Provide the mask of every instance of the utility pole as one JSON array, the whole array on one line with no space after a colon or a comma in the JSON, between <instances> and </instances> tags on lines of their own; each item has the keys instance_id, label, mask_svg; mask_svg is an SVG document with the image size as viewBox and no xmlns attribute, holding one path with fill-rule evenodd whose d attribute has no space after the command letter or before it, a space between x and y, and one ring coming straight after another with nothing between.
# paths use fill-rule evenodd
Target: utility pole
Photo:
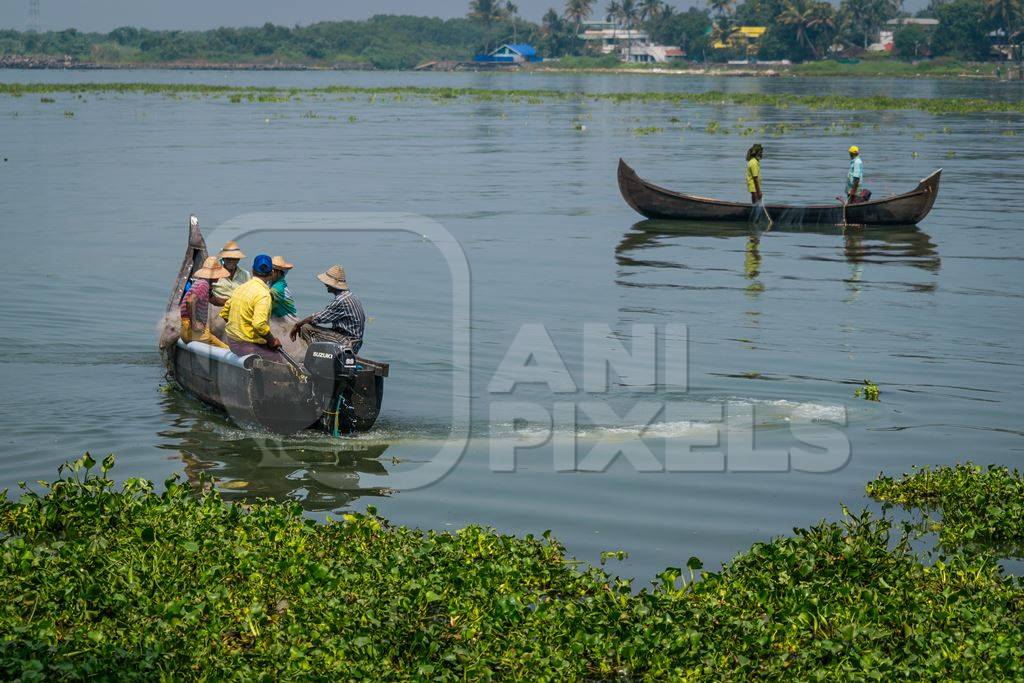
<instances>
[{"instance_id":1,"label":"utility pole","mask_svg":"<svg viewBox=\"0 0 1024 683\"><path fill-rule=\"evenodd\" d=\"M40 0L29 0L27 18L27 31L31 33L39 32L40 28Z\"/></svg>"}]
</instances>

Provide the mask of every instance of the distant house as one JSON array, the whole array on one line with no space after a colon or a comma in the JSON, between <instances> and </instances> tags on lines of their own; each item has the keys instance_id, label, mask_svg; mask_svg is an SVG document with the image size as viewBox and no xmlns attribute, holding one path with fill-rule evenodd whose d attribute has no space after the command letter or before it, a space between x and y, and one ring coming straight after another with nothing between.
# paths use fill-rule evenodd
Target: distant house
<instances>
[{"instance_id":1,"label":"distant house","mask_svg":"<svg viewBox=\"0 0 1024 683\"><path fill-rule=\"evenodd\" d=\"M504 44L495 50L487 54L476 55L473 61L480 62L509 63L539 62L542 61L542 57L538 55L534 47L527 44Z\"/></svg>"},{"instance_id":2,"label":"distant house","mask_svg":"<svg viewBox=\"0 0 1024 683\"><path fill-rule=\"evenodd\" d=\"M767 28L760 26L740 26L736 30L725 42L719 41L714 42L712 46L714 49L737 48L744 48L747 52L751 52L756 46L766 32Z\"/></svg>"},{"instance_id":3,"label":"distant house","mask_svg":"<svg viewBox=\"0 0 1024 683\"><path fill-rule=\"evenodd\" d=\"M932 18L901 17L888 20L885 28L880 31L878 41L868 46L866 50L874 52L892 52L894 49L894 38L896 30L901 26L914 25L920 26L928 30L934 30L940 22L936 19Z\"/></svg>"},{"instance_id":4,"label":"distant house","mask_svg":"<svg viewBox=\"0 0 1024 683\"><path fill-rule=\"evenodd\" d=\"M679 61L685 59L685 53L681 48L650 43L648 44L633 46L625 57L627 61L638 63L661 63Z\"/></svg>"},{"instance_id":5,"label":"distant house","mask_svg":"<svg viewBox=\"0 0 1024 683\"><path fill-rule=\"evenodd\" d=\"M627 28L615 22L588 21L583 23L582 27L583 31L578 37L590 45L597 45L597 51L603 55L618 54L624 56L633 49L650 43L649 35L645 31L634 28Z\"/></svg>"},{"instance_id":6,"label":"distant house","mask_svg":"<svg viewBox=\"0 0 1024 683\"><path fill-rule=\"evenodd\" d=\"M583 32L578 36L582 40L597 47L596 51L603 55L615 55L624 61L636 63L667 62L682 60L686 55L679 47L660 45L652 42L648 33L642 30L625 27L615 22L602 22L592 21L582 24Z\"/></svg>"}]
</instances>

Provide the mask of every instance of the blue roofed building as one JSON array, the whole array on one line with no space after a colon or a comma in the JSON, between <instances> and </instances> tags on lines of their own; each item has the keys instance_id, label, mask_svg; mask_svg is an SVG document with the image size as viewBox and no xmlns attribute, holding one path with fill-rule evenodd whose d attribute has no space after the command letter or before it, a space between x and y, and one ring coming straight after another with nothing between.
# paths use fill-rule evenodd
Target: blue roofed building
<instances>
[{"instance_id":1,"label":"blue roofed building","mask_svg":"<svg viewBox=\"0 0 1024 683\"><path fill-rule=\"evenodd\" d=\"M527 44L504 44L488 54L475 55L474 61L479 62L511 63L538 62L542 61L542 57L538 55L534 47Z\"/></svg>"}]
</instances>

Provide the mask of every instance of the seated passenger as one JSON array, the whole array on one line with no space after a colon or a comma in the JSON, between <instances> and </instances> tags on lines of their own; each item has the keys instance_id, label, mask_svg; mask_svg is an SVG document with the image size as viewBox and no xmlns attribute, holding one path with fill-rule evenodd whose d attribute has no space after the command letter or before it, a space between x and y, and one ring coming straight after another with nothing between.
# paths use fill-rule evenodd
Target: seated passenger
<instances>
[{"instance_id":1,"label":"seated passenger","mask_svg":"<svg viewBox=\"0 0 1024 683\"><path fill-rule=\"evenodd\" d=\"M339 343L357 353L362 345L365 323L365 313L359 301L349 290L345 273L341 265L334 265L325 272L316 276L335 298L324 309L297 322L290 331L290 338L294 341L299 334L308 343L316 341L331 341Z\"/></svg>"},{"instance_id":2,"label":"seated passenger","mask_svg":"<svg viewBox=\"0 0 1024 683\"><path fill-rule=\"evenodd\" d=\"M273 256L272 262L275 279L271 286L272 306L271 317L284 318L292 321L296 320L297 309L285 278L293 266L281 256Z\"/></svg>"},{"instance_id":3,"label":"seated passenger","mask_svg":"<svg viewBox=\"0 0 1024 683\"><path fill-rule=\"evenodd\" d=\"M237 288L251 279L251 274L243 268L238 266L239 260L246 257L235 241L228 241L218 255L221 263L228 272L228 275L218 280L213 286L212 291L211 302L218 306L222 306Z\"/></svg>"},{"instance_id":4,"label":"seated passenger","mask_svg":"<svg viewBox=\"0 0 1024 683\"><path fill-rule=\"evenodd\" d=\"M201 268L192 273L192 284L182 299L180 305L181 328L180 337L185 342L197 341L221 348L227 349L229 346L212 334L208 326L208 314L211 295L211 287L214 281L229 275L228 271L222 267L216 257L208 257Z\"/></svg>"},{"instance_id":5,"label":"seated passenger","mask_svg":"<svg viewBox=\"0 0 1024 683\"><path fill-rule=\"evenodd\" d=\"M226 333L228 345L233 353L240 356L256 354L268 360L283 363L287 362L280 350L281 342L273 336L269 324L272 303L270 288L274 276L271 258L267 255L261 254L255 258L253 268L254 277L250 280L237 288L221 310L220 317L227 319Z\"/></svg>"}]
</instances>

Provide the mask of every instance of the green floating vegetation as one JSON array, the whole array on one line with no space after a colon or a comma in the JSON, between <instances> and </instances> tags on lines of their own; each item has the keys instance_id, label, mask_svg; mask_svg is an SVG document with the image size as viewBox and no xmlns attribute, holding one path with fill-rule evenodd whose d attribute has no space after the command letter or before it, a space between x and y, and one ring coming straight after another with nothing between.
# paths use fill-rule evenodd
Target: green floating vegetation
<instances>
[{"instance_id":1,"label":"green floating vegetation","mask_svg":"<svg viewBox=\"0 0 1024 683\"><path fill-rule=\"evenodd\" d=\"M760 106L783 108L798 106L814 109L845 111L884 110L918 110L936 114L1001 113L1024 113L1024 98L1004 101L979 98L907 98L883 96L803 95L789 93L659 92L589 93L552 90L503 90L489 89L399 86L373 87L335 85L309 89L199 84L116 83L0 83L0 93L17 98L26 94L73 93L155 94L177 99L187 96L227 96L231 102L252 101L267 103L287 102L307 97L366 95L371 103L379 96L417 97L441 102L464 98L476 101L507 101L527 104L561 100L576 101L584 100L620 103L649 103Z\"/></svg>"},{"instance_id":2,"label":"green floating vegetation","mask_svg":"<svg viewBox=\"0 0 1024 683\"><path fill-rule=\"evenodd\" d=\"M664 131L664 128L659 127L655 126L647 126L645 127L640 127L634 128L632 132L636 136L646 136L660 133Z\"/></svg>"},{"instance_id":3,"label":"green floating vegetation","mask_svg":"<svg viewBox=\"0 0 1024 683\"><path fill-rule=\"evenodd\" d=\"M99 471L89 455L63 469L59 480L0 505L0 675L5 679L199 679L548 680L893 679L1003 679L1024 677L1024 590L988 555L962 555L925 565L911 551L907 535L895 539L889 519L854 514L751 547L718 572L704 572L698 559L660 573L650 587L636 593L632 582L571 560L551 536L517 538L476 526L442 534L392 526L372 510L321 525L304 518L297 503L234 504L171 478L160 494L144 479L128 479L119 486L107 477L114 458L104 459ZM601 561L625 557L612 550Z\"/></svg>"},{"instance_id":4,"label":"green floating vegetation","mask_svg":"<svg viewBox=\"0 0 1024 683\"><path fill-rule=\"evenodd\" d=\"M985 468L969 463L952 467L922 468L896 479L881 475L867 485L867 493L877 500L906 507L919 508L926 512L941 512L941 519L930 517L928 527L938 531L941 544L950 549L965 546L975 549L993 548L1000 554L1024 557L1024 479L1019 471L995 466Z\"/></svg>"},{"instance_id":5,"label":"green floating vegetation","mask_svg":"<svg viewBox=\"0 0 1024 683\"><path fill-rule=\"evenodd\" d=\"M857 398L862 398L871 401L880 401L880 391L877 385L866 378L863 383L863 386L855 390L854 395Z\"/></svg>"}]
</instances>

